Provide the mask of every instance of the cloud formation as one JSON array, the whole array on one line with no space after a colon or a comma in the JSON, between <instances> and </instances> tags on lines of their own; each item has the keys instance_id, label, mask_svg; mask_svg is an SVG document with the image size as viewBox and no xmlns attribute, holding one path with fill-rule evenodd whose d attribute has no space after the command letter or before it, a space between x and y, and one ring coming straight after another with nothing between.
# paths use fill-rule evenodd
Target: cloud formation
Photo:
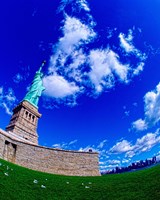
<instances>
[{"instance_id":1,"label":"cloud formation","mask_svg":"<svg viewBox=\"0 0 160 200\"><path fill-rule=\"evenodd\" d=\"M149 124L153 124L153 125L157 124L160 120L160 83L156 86L155 90L151 91L147 93L146 94L144 98L145 108L145 119L148 123Z\"/></svg>"},{"instance_id":2,"label":"cloud formation","mask_svg":"<svg viewBox=\"0 0 160 200\"><path fill-rule=\"evenodd\" d=\"M72 11L78 11L83 10L87 12L90 12L90 9L88 4L86 0L61 0L61 2L58 10L59 12L64 11L65 7L68 7L66 6L70 5L72 9Z\"/></svg>"},{"instance_id":3,"label":"cloud formation","mask_svg":"<svg viewBox=\"0 0 160 200\"><path fill-rule=\"evenodd\" d=\"M160 84L159 82L155 89L146 93L144 97L144 119L139 119L132 123L132 128L138 131L142 131L147 129L158 124L160 120Z\"/></svg>"},{"instance_id":4,"label":"cloud formation","mask_svg":"<svg viewBox=\"0 0 160 200\"><path fill-rule=\"evenodd\" d=\"M137 139L135 143L136 144L133 144L130 142L126 140L122 140L122 141L116 143L108 152L110 154L122 154L124 153L126 158L132 158L132 157L141 153L146 152L150 150L156 145L160 143L160 131L158 128L157 131L154 133L148 133L140 138Z\"/></svg>"},{"instance_id":5,"label":"cloud formation","mask_svg":"<svg viewBox=\"0 0 160 200\"><path fill-rule=\"evenodd\" d=\"M131 150L132 150L132 146L131 146L130 142L129 142L126 140L122 140L121 142L117 142L110 150L109 152L112 153L116 154L125 153Z\"/></svg>"},{"instance_id":6,"label":"cloud formation","mask_svg":"<svg viewBox=\"0 0 160 200\"><path fill-rule=\"evenodd\" d=\"M48 76L47 76L43 79L43 83L46 89L45 88L44 94L46 94L48 96L58 98L63 98L67 96L73 95L79 91L81 89L77 86L76 86L74 82L69 82L65 79L64 78L63 76L60 76L56 74Z\"/></svg>"},{"instance_id":7,"label":"cloud formation","mask_svg":"<svg viewBox=\"0 0 160 200\"><path fill-rule=\"evenodd\" d=\"M59 38L57 43L53 45L53 53L50 58L50 62L47 75L43 79L46 90L44 94L54 100L54 102L62 103L63 100L70 99L70 106L73 99L74 106L77 97L81 94L97 97L104 92L107 91L116 86L117 83L126 84L130 82L134 76L138 76L142 70L143 72L144 62L146 58L144 53L137 49L133 43L134 38L133 35L133 30L129 29L127 36L123 33L119 33L119 44L107 44L103 47L98 45L98 41L101 35L95 29L96 24L90 12L89 6L86 0L62 0L59 8L59 12L63 12L64 16L64 21L63 19L61 29L62 36ZM84 13L83 18L78 17L76 9L83 10ZM67 7L72 8L72 17L67 12ZM129 58L133 55L136 57L133 65ZM127 57L126 61L123 57ZM120 52L117 50L120 49Z\"/></svg>"},{"instance_id":8,"label":"cloud formation","mask_svg":"<svg viewBox=\"0 0 160 200\"><path fill-rule=\"evenodd\" d=\"M68 150L72 149L77 142L77 140L73 140L69 142L65 142L54 144L51 146L54 148L63 149Z\"/></svg>"},{"instance_id":9,"label":"cloud formation","mask_svg":"<svg viewBox=\"0 0 160 200\"><path fill-rule=\"evenodd\" d=\"M122 49L123 49L126 54L133 54L137 57L141 59L141 61L145 60L146 56L146 55L142 53L139 49L137 49L133 43L134 36L133 35L133 30L131 29L128 30L128 35L123 34L125 33L120 33L119 35L120 45Z\"/></svg>"},{"instance_id":10,"label":"cloud formation","mask_svg":"<svg viewBox=\"0 0 160 200\"><path fill-rule=\"evenodd\" d=\"M127 82L127 77L129 69L129 67L130 66L121 64L119 60L119 56L113 51L109 49L101 50L102 49L98 49L96 50L92 50L89 55L89 65L91 68L90 72L88 74L90 80L94 86L96 92L100 93L106 88L111 88L114 86L115 82L115 77L116 77L122 82Z\"/></svg>"},{"instance_id":11,"label":"cloud formation","mask_svg":"<svg viewBox=\"0 0 160 200\"><path fill-rule=\"evenodd\" d=\"M6 91L4 88L4 87L1 86L0 89L0 107L6 110L4 111L9 115L13 114L12 113L12 109L17 100L14 94L14 92L12 88L10 88Z\"/></svg>"},{"instance_id":12,"label":"cloud formation","mask_svg":"<svg viewBox=\"0 0 160 200\"><path fill-rule=\"evenodd\" d=\"M106 138L105 140L101 141L99 144L95 145L89 145L85 147L81 147L80 146L79 151L83 151L88 152L90 149L94 152L99 152L100 156L104 156L105 155L105 151L104 148L107 142Z\"/></svg>"},{"instance_id":13,"label":"cloud formation","mask_svg":"<svg viewBox=\"0 0 160 200\"><path fill-rule=\"evenodd\" d=\"M120 33L119 36L120 42L120 46L127 52L125 53L130 53L136 51L136 49L133 45L132 43L133 39L133 33L131 29L130 28L128 35L129 36L125 36L125 34L124 33Z\"/></svg>"},{"instance_id":14,"label":"cloud formation","mask_svg":"<svg viewBox=\"0 0 160 200\"><path fill-rule=\"evenodd\" d=\"M147 129L147 125L145 121L141 119L140 119L136 120L136 121L132 123L132 128L138 131L142 131Z\"/></svg>"}]
</instances>

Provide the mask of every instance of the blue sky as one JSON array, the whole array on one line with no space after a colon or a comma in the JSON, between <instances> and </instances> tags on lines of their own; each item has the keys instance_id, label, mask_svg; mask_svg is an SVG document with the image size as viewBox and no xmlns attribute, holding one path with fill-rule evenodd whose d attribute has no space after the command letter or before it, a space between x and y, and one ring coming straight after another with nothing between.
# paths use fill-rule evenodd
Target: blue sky
<instances>
[{"instance_id":1,"label":"blue sky","mask_svg":"<svg viewBox=\"0 0 160 200\"><path fill-rule=\"evenodd\" d=\"M39 111L43 114L38 126L39 144L45 146L86 151L90 148L100 153L100 170L111 169L116 166L124 166L141 159L145 159L160 154L160 132L159 128L160 114L160 77L159 73L160 59L160 34L159 15L160 2L148 0L110 0L104 1L88 0L40 0L17 0L16 2L10 1L1 2L0 11L1 28L0 37L0 50L1 54L0 65L0 127L4 129L8 125L12 112L13 107L19 103L24 97L37 69L43 60L47 61L44 71L43 83L46 88L39 103Z\"/></svg>"}]
</instances>

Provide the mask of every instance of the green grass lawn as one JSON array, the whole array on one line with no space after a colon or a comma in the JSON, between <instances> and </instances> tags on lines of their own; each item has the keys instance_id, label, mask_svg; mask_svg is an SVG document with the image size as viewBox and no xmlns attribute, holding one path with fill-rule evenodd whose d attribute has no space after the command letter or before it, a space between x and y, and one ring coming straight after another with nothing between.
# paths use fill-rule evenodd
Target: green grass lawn
<instances>
[{"instance_id":1,"label":"green grass lawn","mask_svg":"<svg viewBox=\"0 0 160 200\"><path fill-rule=\"evenodd\" d=\"M44 173L39 172L27 169L13 164L0 159L0 200L43 200L51 200L49 199L58 200L112 200L160 200L160 165L155 166L151 168L134 172L119 174L111 175L107 175L99 177L76 177L55 175Z\"/></svg>"}]
</instances>

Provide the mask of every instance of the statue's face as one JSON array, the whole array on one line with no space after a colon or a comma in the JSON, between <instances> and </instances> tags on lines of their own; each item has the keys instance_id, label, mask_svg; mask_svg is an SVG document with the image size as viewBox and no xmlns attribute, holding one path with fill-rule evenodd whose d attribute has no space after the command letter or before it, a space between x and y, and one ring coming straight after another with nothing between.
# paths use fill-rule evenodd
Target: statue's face
<instances>
[{"instance_id":1,"label":"statue's face","mask_svg":"<svg viewBox=\"0 0 160 200\"><path fill-rule=\"evenodd\" d=\"M36 72L36 76L40 76L41 78L42 74L41 72L40 72Z\"/></svg>"}]
</instances>

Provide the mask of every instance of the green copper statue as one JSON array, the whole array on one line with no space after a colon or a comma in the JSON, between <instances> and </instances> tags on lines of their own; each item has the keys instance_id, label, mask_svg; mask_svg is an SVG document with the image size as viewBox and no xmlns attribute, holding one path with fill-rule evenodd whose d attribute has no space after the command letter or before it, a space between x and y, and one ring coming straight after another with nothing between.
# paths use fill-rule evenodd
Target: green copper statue
<instances>
[{"instance_id":1,"label":"green copper statue","mask_svg":"<svg viewBox=\"0 0 160 200\"><path fill-rule=\"evenodd\" d=\"M45 87L43 85L42 81L43 73L41 72L42 68L44 65L46 61L43 61L42 65L41 66L37 72L36 73L33 81L32 82L31 86L30 86L29 90L24 99L25 100L29 102L35 106L38 107L38 102L41 95L43 91L44 89L45 91Z\"/></svg>"}]
</instances>

